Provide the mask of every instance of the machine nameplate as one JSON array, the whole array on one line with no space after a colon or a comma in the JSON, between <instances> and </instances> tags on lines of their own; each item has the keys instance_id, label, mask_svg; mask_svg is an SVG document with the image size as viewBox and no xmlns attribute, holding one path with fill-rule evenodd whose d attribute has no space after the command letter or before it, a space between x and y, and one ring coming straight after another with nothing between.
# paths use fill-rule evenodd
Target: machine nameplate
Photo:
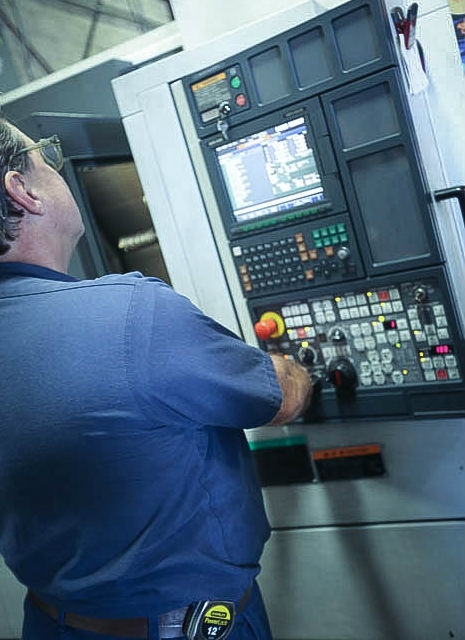
<instances>
[{"instance_id":1,"label":"machine nameplate","mask_svg":"<svg viewBox=\"0 0 465 640\"><path fill-rule=\"evenodd\" d=\"M378 444L369 444L365 445L359 445L316 450L312 451L311 457L317 472L317 477L318 481L344 480L349 480L374 477L384 475L386 471L381 452L381 446Z\"/></svg>"}]
</instances>

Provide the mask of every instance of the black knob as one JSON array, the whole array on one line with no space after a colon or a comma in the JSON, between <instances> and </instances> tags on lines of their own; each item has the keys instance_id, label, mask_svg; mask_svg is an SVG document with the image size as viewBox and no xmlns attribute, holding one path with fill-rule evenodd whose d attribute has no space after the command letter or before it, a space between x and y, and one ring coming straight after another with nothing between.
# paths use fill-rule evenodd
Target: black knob
<instances>
[{"instance_id":1,"label":"black knob","mask_svg":"<svg viewBox=\"0 0 465 640\"><path fill-rule=\"evenodd\" d=\"M297 354L299 360L303 365L312 366L315 361L315 353L313 349L306 347L300 347Z\"/></svg>"},{"instance_id":2,"label":"black knob","mask_svg":"<svg viewBox=\"0 0 465 640\"><path fill-rule=\"evenodd\" d=\"M351 362L346 358L341 357L330 362L328 369L328 380L340 391L352 391L357 385L357 374L355 369Z\"/></svg>"},{"instance_id":3,"label":"black knob","mask_svg":"<svg viewBox=\"0 0 465 640\"><path fill-rule=\"evenodd\" d=\"M318 374L312 373L311 376L312 385L314 393L319 393L321 390L323 385L323 381L320 375Z\"/></svg>"},{"instance_id":4,"label":"black knob","mask_svg":"<svg viewBox=\"0 0 465 640\"><path fill-rule=\"evenodd\" d=\"M224 101L219 104L218 109L221 115L225 116L229 116L232 110L230 105L228 102Z\"/></svg>"},{"instance_id":5,"label":"black knob","mask_svg":"<svg viewBox=\"0 0 465 640\"><path fill-rule=\"evenodd\" d=\"M342 343L346 342L346 337L344 332L339 328L336 328L331 332L330 337L332 342L335 343Z\"/></svg>"},{"instance_id":6,"label":"black knob","mask_svg":"<svg viewBox=\"0 0 465 640\"><path fill-rule=\"evenodd\" d=\"M336 255L341 261L345 261L350 257L351 253L349 248L345 246L341 246L337 251Z\"/></svg>"}]
</instances>

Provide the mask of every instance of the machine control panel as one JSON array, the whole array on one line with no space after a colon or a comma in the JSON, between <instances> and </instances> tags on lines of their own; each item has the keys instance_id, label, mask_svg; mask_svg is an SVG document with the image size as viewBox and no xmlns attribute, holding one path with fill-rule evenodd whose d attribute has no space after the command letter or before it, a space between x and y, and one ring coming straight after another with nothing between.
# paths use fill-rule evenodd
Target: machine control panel
<instances>
[{"instance_id":1,"label":"machine control panel","mask_svg":"<svg viewBox=\"0 0 465 640\"><path fill-rule=\"evenodd\" d=\"M196 108L196 112L203 126L215 121L220 121L236 113L247 110L250 105L248 94L240 65L235 64L229 67L197 80L190 85L190 89Z\"/></svg>"},{"instance_id":2,"label":"machine control panel","mask_svg":"<svg viewBox=\"0 0 465 640\"><path fill-rule=\"evenodd\" d=\"M213 230L222 225L225 235L216 238L231 291L242 291L238 317L247 336L251 320L261 348L301 362L321 389L318 412L308 420L463 414L465 406L463 337L460 302L456 298L458 271L452 271L438 236L439 230L414 136L395 49L386 34L382 2L353 0L205 69L197 71L182 80L202 158L201 176L206 173L216 204L209 209Z\"/></svg>"},{"instance_id":3,"label":"machine control panel","mask_svg":"<svg viewBox=\"0 0 465 640\"><path fill-rule=\"evenodd\" d=\"M287 291L300 288L350 280L364 275L352 227L348 216L342 215L311 222L250 237L231 243L232 252L245 297L251 297L267 294L271 292Z\"/></svg>"},{"instance_id":4,"label":"machine control panel","mask_svg":"<svg viewBox=\"0 0 465 640\"><path fill-rule=\"evenodd\" d=\"M381 286L356 286L341 293L334 291L327 295L288 298L278 303L253 305L252 312L256 322L256 332L264 347L270 352L278 352L303 364L323 387L334 387L339 391L409 385L455 382L463 380L459 356L460 348L453 333L453 323L448 316L442 288L433 276L420 279L394 282Z\"/></svg>"}]
</instances>

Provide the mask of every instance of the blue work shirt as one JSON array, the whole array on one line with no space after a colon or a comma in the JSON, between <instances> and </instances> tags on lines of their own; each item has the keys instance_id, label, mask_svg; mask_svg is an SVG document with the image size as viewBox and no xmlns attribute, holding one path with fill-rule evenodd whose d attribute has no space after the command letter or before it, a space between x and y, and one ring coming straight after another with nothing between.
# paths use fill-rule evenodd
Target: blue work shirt
<instances>
[{"instance_id":1,"label":"blue work shirt","mask_svg":"<svg viewBox=\"0 0 465 640\"><path fill-rule=\"evenodd\" d=\"M238 600L259 571L259 559L270 530L243 429L268 423L276 413L283 397L270 358L200 312L195 306L160 280L133 273L84 281L41 267L16 263L0 264L0 552L16 577L46 601L70 612L97 617L129 617L160 614L204 598Z\"/></svg>"}]
</instances>

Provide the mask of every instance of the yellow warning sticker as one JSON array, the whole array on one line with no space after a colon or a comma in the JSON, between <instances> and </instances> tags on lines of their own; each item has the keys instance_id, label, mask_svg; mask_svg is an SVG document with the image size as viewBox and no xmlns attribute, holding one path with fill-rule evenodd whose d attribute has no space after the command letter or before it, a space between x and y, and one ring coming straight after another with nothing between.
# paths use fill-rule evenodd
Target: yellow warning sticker
<instances>
[{"instance_id":1,"label":"yellow warning sticker","mask_svg":"<svg viewBox=\"0 0 465 640\"><path fill-rule=\"evenodd\" d=\"M193 84L191 86L192 91L195 92L205 88L218 82L224 81L226 78L226 74L224 71L213 76L211 76L203 80Z\"/></svg>"}]
</instances>

